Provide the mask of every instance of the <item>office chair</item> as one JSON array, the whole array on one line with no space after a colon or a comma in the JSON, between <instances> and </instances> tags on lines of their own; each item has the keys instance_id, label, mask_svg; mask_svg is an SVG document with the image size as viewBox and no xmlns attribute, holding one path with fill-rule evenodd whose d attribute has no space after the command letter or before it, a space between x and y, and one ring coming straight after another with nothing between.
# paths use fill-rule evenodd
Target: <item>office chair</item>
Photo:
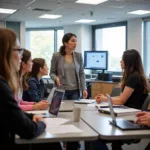
<instances>
[{"instance_id":1,"label":"office chair","mask_svg":"<svg viewBox=\"0 0 150 150\"><path fill-rule=\"evenodd\" d=\"M148 107L150 103L150 93L148 93L148 96L146 98L144 103L141 108L142 111L148 111Z\"/></svg>"},{"instance_id":2,"label":"office chair","mask_svg":"<svg viewBox=\"0 0 150 150\"><path fill-rule=\"evenodd\" d=\"M121 87L117 87L113 88L113 89L110 95L111 97L116 96L120 96L120 95L122 91Z\"/></svg>"}]
</instances>

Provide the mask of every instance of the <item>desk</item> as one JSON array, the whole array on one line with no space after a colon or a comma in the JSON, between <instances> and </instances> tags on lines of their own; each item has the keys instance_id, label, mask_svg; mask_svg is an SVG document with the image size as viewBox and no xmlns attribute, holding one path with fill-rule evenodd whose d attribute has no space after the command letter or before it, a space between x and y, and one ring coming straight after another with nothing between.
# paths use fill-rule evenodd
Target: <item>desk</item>
<instances>
[{"instance_id":1,"label":"desk","mask_svg":"<svg viewBox=\"0 0 150 150\"><path fill-rule=\"evenodd\" d=\"M84 104L80 104L74 103L74 100L63 100L61 104L60 111L61 112L71 112L73 109L73 107L80 107L82 111L97 111L97 108L96 108L94 103L91 104L93 105Z\"/></svg>"},{"instance_id":2,"label":"desk","mask_svg":"<svg viewBox=\"0 0 150 150\"><path fill-rule=\"evenodd\" d=\"M72 116L73 116L72 112L61 112L63 113L59 113L58 116L60 118L65 118L71 120L65 124L72 124L79 128L80 129L84 131L81 133L77 133L61 134L51 134L47 131L46 131L42 134L36 138L30 140L20 139L18 136L16 139L16 143L19 144L26 144L41 143L52 142L69 141L88 141L97 140L98 138L98 133L97 133L84 122L85 121L80 120L80 122L73 122L72 120Z\"/></svg>"},{"instance_id":3,"label":"desk","mask_svg":"<svg viewBox=\"0 0 150 150\"><path fill-rule=\"evenodd\" d=\"M110 124L109 125L109 120L111 120L111 119L110 115L108 115L102 114L97 111L82 111L81 117L83 121L84 121L99 134L99 138L101 139L108 140L115 140L132 139L137 139L146 138L150 138L150 130L141 130L123 131L115 127ZM133 116L124 116L123 118L127 119L131 120L136 118ZM118 118L122 118L123 117L116 117Z\"/></svg>"}]
</instances>

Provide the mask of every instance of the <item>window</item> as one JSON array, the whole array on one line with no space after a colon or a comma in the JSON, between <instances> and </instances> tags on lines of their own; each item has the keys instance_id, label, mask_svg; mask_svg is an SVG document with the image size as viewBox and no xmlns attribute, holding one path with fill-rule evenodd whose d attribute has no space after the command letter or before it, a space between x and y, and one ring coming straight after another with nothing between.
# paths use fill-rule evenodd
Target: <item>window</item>
<instances>
[{"instance_id":1,"label":"window","mask_svg":"<svg viewBox=\"0 0 150 150\"><path fill-rule=\"evenodd\" d=\"M57 50L58 52L61 45L62 47L62 39L64 34L64 30L58 30L57 33Z\"/></svg>"},{"instance_id":2,"label":"window","mask_svg":"<svg viewBox=\"0 0 150 150\"><path fill-rule=\"evenodd\" d=\"M144 67L146 74L146 75L150 75L150 41L149 43L150 39L150 21L145 21L144 24L144 50L143 54L145 54L143 56L144 60L143 58Z\"/></svg>"},{"instance_id":3,"label":"window","mask_svg":"<svg viewBox=\"0 0 150 150\"><path fill-rule=\"evenodd\" d=\"M107 50L108 52L108 71L117 72L121 72L120 61L122 59L122 55L123 53L126 49L126 23L125 25L113 26L115 25L106 27L104 25L99 27L96 27L94 31L95 32L94 35L95 43L94 41L95 49L96 50Z\"/></svg>"},{"instance_id":4,"label":"window","mask_svg":"<svg viewBox=\"0 0 150 150\"><path fill-rule=\"evenodd\" d=\"M26 48L30 50L32 54L32 58L43 58L45 59L50 71L51 59L53 54L58 48L61 44L62 37L64 33L64 31L62 30L28 30L26 36Z\"/></svg>"}]
</instances>

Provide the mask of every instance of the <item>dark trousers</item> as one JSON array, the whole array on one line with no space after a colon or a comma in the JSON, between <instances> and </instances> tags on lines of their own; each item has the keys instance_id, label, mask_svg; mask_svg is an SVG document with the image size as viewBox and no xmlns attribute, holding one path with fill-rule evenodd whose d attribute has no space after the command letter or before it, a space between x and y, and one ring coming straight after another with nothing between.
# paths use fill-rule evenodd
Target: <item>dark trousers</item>
<instances>
[{"instance_id":1,"label":"dark trousers","mask_svg":"<svg viewBox=\"0 0 150 150\"><path fill-rule=\"evenodd\" d=\"M63 99L66 100L78 100L80 97L79 89L75 90L65 90L65 94Z\"/></svg>"}]
</instances>

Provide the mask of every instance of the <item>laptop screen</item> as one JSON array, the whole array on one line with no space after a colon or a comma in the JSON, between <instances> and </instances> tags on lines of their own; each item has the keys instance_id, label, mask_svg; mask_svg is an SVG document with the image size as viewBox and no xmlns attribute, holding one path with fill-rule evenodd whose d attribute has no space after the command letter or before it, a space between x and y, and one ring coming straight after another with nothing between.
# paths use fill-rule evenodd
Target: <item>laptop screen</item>
<instances>
[{"instance_id":1,"label":"laptop screen","mask_svg":"<svg viewBox=\"0 0 150 150\"><path fill-rule=\"evenodd\" d=\"M50 105L49 109L49 113L57 116L57 114L58 114L62 99L63 99L65 92L64 90L55 89L52 99Z\"/></svg>"},{"instance_id":2,"label":"laptop screen","mask_svg":"<svg viewBox=\"0 0 150 150\"><path fill-rule=\"evenodd\" d=\"M107 94L106 93L107 100L108 98L108 103L110 108L110 112L112 119L113 122L116 123L116 118L114 113L112 101L111 97Z\"/></svg>"}]
</instances>

